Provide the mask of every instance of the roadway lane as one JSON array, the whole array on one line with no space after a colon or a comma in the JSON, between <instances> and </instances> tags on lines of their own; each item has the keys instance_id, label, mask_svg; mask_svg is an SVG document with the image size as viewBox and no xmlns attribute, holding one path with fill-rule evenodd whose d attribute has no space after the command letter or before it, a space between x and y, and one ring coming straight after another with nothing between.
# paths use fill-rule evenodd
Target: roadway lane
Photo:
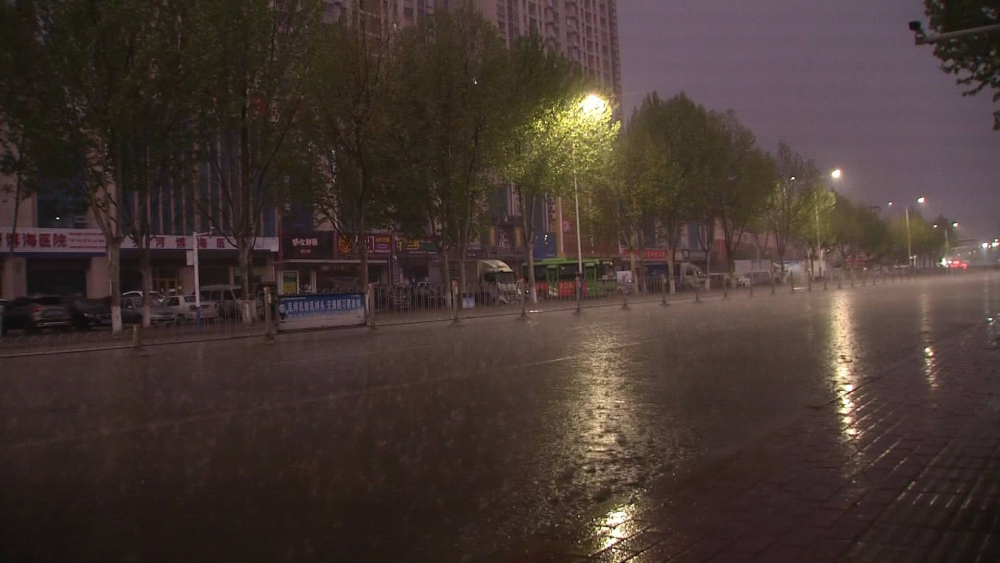
<instances>
[{"instance_id":1,"label":"roadway lane","mask_svg":"<svg viewBox=\"0 0 1000 563\"><path fill-rule=\"evenodd\" d=\"M586 310L585 314L546 313L524 323L509 317L465 321L459 328L438 324L285 336L270 346L257 339L152 348L144 357L118 351L0 360L0 559L24 561L478 561L543 528L586 513L597 503L639 493L671 469L736 448L784 422L803 407L827 402L843 389L981 325L1000 306L998 276L968 275L844 290L689 303Z\"/></svg>"}]
</instances>

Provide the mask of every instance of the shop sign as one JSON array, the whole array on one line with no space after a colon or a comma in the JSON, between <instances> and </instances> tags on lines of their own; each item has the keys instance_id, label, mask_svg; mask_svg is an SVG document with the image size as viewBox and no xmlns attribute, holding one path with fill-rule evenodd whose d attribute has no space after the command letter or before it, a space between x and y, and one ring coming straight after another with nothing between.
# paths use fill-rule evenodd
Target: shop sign
<instances>
[{"instance_id":1,"label":"shop sign","mask_svg":"<svg viewBox=\"0 0 1000 563\"><path fill-rule=\"evenodd\" d=\"M641 254L640 254L643 260L648 261L666 261L668 257L668 251L664 249L652 248L642 249ZM624 248L621 251L623 259L628 259L630 255L628 249Z\"/></svg>"},{"instance_id":2,"label":"shop sign","mask_svg":"<svg viewBox=\"0 0 1000 563\"><path fill-rule=\"evenodd\" d=\"M280 296L278 307L278 329L282 331L321 328L351 326L363 326L366 322L365 294L360 293L343 293L339 294L327 294Z\"/></svg>"},{"instance_id":3,"label":"shop sign","mask_svg":"<svg viewBox=\"0 0 1000 563\"><path fill-rule=\"evenodd\" d=\"M322 232L308 233L285 233L282 237L282 259L287 260L306 260L333 259L333 232Z\"/></svg>"},{"instance_id":4,"label":"shop sign","mask_svg":"<svg viewBox=\"0 0 1000 563\"><path fill-rule=\"evenodd\" d=\"M19 228L16 233L4 232L0 235L0 252L9 252L11 248L17 253L85 254L102 255L106 252L105 238L101 230L89 229L59 229ZM177 235L153 235L150 240L150 250L186 250L194 248L193 236ZM235 250L235 246L224 236L203 236L198 238L198 250ZM254 250L277 251L277 237L256 237ZM138 247L130 236L122 241L122 249L134 249Z\"/></svg>"},{"instance_id":5,"label":"shop sign","mask_svg":"<svg viewBox=\"0 0 1000 563\"><path fill-rule=\"evenodd\" d=\"M433 255L437 254L437 250L436 246L433 242L428 240L415 238L397 237L396 242L396 250L397 254L402 255L418 256L427 255Z\"/></svg>"},{"instance_id":6,"label":"shop sign","mask_svg":"<svg viewBox=\"0 0 1000 563\"><path fill-rule=\"evenodd\" d=\"M368 234L364 236L369 255L389 255L392 251L392 234ZM339 256L343 257L359 255L357 241L357 237L349 233L337 233L337 252Z\"/></svg>"}]
</instances>

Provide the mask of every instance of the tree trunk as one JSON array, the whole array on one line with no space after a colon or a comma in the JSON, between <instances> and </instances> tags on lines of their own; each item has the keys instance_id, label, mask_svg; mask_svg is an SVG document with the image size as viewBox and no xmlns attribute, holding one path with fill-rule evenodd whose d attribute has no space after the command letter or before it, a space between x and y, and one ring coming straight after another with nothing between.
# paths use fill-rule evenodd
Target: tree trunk
<instances>
[{"instance_id":1,"label":"tree trunk","mask_svg":"<svg viewBox=\"0 0 1000 563\"><path fill-rule=\"evenodd\" d=\"M533 212L529 213L524 194L522 190L518 188L518 193L521 205L522 225L525 238L525 256L527 267L527 278L528 286L526 290L530 296L530 300L532 304L538 304L538 299L535 274L534 269L534 234L532 225L534 202L533 200L531 204Z\"/></svg>"},{"instance_id":2,"label":"tree trunk","mask_svg":"<svg viewBox=\"0 0 1000 563\"><path fill-rule=\"evenodd\" d=\"M255 320L254 316L256 312L255 301L251 293L250 285L251 279L252 238L247 240L248 237L240 237L239 260L239 267L241 274L241 291L242 299L241 316L243 323L249 325Z\"/></svg>"},{"instance_id":3,"label":"tree trunk","mask_svg":"<svg viewBox=\"0 0 1000 563\"><path fill-rule=\"evenodd\" d=\"M359 212L359 216L357 222L357 237L361 259L359 280L361 287L361 291L366 291L370 282L369 277L368 265L369 261L369 257L367 245L367 237L365 233L365 221L363 212Z\"/></svg>"},{"instance_id":4,"label":"tree trunk","mask_svg":"<svg viewBox=\"0 0 1000 563\"><path fill-rule=\"evenodd\" d=\"M14 258L16 244L18 220L23 181L24 151L24 134L22 130L21 141L18 147L18 162L15 173L15 184L14 197L13 216L11 230L11 239L9 242L8 254L10 259Z\"/></svg>"},{"instance_id":5,"label":"tree trunk","mask_svg":"<svg viewBox=\"0 0 1000 563\"><path fill-rule=\"evenodd\" d=\"M462 294L468 290L467 285L466 260L467 248L467 242L463 241L459 247L459 287L460 285L459 294L460 292L459 298L461 301Z\"/></svg>"},{"instance_id":6,"label":"tree trunk","mask_svg":"<svg viewBox=\"0 0 1000 563\"><path fill-rule=\"evenodd\" d=\"M453 305L452 288L450 272L450 263L448 255L448 250L442 242L439 252L441 260L441 271L443 290L442 292L444 296L447 307L451 308Z\"/></svg>"},{"instance_id":7,"label":"tree trunk","mask_svg":"<svg viewBox=\"0 0 1000 563\"><path fill-rule=\"evenodd\" d=\"M668 268L668 279L669 293L672 295L676 293L675 268L675 245L672 238L668 243L668 260L667 264Z\"/></svg>"},{"instance_id":8,"label":"tree trunk","mask_svg":"<svg viewBox=\"0 0 1000 563\"><path fill-rule=\"evenodd\" d=\"M150 241L148 235L143 235L141 238L142 243L140 267L142 280L142 324L143 328L150 328L151 324L150 320L152 283L150 250L149 245Z\"/></svg>"},{"instance_id":9,"label":"tree trunk","mask_svg":"<svg viewBox=\"0 0 1000 563\"><path fill-rule=\"evenodd\" d=\"M110 301L110 308L113 334L120 334L122 330L121 301L120 274L120 253L121 241L112 236L106 234L107 246L107 253L109 261L109 273L111 294Z\"/></svg>"}]
</instances>

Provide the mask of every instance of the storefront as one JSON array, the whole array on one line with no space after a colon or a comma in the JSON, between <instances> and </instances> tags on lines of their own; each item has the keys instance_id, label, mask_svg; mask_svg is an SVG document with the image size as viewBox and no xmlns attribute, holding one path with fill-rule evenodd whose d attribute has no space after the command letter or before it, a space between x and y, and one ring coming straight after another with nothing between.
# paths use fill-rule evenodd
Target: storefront
<instances>
[{"instance_id":1,"label":"storefront","mask_svg":"<svg viewBox=\"0 0 1000 563\"><path fill-rule=\"evenodd\" d=\"M37 293L68 295L84 295L95 299L110 295L110 275L104 235L98 230L44 229L20 229L15 239L8 232L0 241L0 254L8 253L13 241L14 259L5 259L3 266L3 290L8 298ZM163 293L194 291L193 236L157 235L152 238L150 258L154 289ZM238 255L235 248L224 236L198 237L201 285L239 283ZM120 286L123 292L142 288L141 252L131 239L125 239L121 249ZM278 240L272 237L257 238L253 255L252 282L273 281L274 254L278 251Z\"/></svg>"},{"instance_id":2,"label":"storefront","mask_svg":"<svg viewBox=\"0 0 1000 563\"><path fill-rule=\"evenodd\" d=\"M347 234L328 231L286 233L282 236L279 291L283 294L333 293L345 291L357 291L361 276L361 262L357 237ZM389 283L389 261L392 256L392 234L370 234L365 237L369 255L369 280L374 283Z\"/></svg>"}]
</instances>

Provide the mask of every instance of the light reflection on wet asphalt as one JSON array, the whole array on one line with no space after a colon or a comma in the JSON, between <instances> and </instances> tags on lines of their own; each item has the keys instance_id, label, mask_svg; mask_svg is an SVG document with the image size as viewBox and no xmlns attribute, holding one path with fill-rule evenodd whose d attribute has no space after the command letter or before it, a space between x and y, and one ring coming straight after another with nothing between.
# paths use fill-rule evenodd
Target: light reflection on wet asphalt
<instances>
[{"instance_id":1,"label":"light reflection on wet asphalt","mask_svg":"<svg viewBox=\"0 0 1000 563\"><path fill-rule=\"evenodd\" d=\"M26 560L205 561L428 561L477 560L548 526L591 513L595 506L639 495L665 472L756 438L803 407L837 401L848 440L852 390L887 367L918 354L925 358L927 383L933 389L935 352L957 335L982 327L995 310L996 279L970 274L959 278L775 296L735 297L726 302L588 310L582 315L549 312L526 323L504 318L466 322L458 329L444 324L382 329L370 335L356 332L315 333L284 338L277 345L240 341L158 348L141 358L118 352L0 361L0 480L0 553ZM604 515L613 528L617 508Z\"/></svg>"}]
</instances>

